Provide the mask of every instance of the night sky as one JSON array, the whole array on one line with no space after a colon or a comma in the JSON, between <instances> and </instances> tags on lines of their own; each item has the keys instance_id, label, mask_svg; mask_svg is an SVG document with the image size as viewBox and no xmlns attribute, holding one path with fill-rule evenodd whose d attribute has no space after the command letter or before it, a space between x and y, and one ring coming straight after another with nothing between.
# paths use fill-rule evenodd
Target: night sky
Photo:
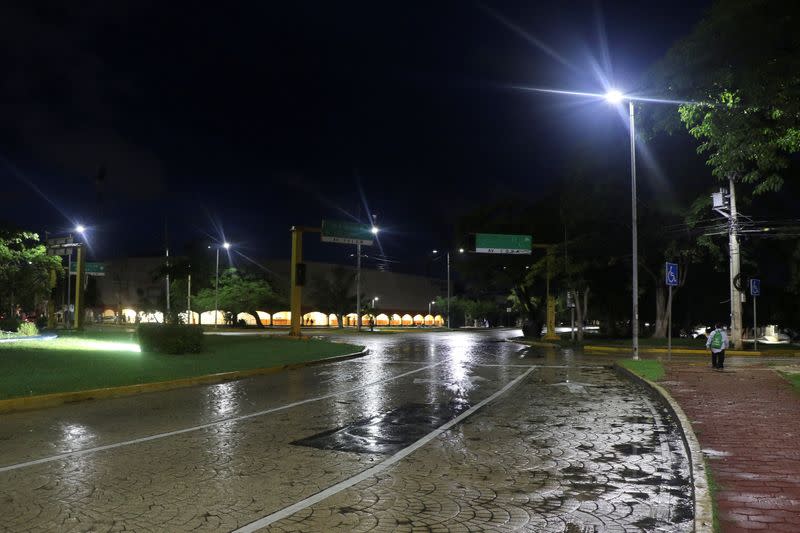
<instances>
[{"instance_id":1,"label":"night sky","mask_svg":"<svg viewBox=\"0 0 800 533\"><path fill-rule=\"evenodd\" d=\"M3 66L0 101L0 179L4 198L1 219L37 231L63 232L79 221L89 226L94 258L157 253L163 242L166 219L174 252L193 239L228 239L251 258L288 257L290 225L319 225L320 219L377 216L383 249L394 270L407 270L431 249L451 242L455 217L487 201L515 196L535 199L561 180L576 148L590 144L626 160L625 123L602 102L516 90L514 85L605 92L599 70L616 86L635 92L646 69L701 18L709 2L466 2L287 2L179 3L135 1L127 2L19 2L0 6L0 60ZM313 236L307 245L308 259L344 260L351 251L335 245L319 245Z\"/></svg>"}]
</instances>

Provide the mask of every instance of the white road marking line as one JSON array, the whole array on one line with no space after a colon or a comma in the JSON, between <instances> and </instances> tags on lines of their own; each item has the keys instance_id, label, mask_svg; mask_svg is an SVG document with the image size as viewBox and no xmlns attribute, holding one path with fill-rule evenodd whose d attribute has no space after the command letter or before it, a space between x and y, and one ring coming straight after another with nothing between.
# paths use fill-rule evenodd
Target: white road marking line
<instances>
[{"instance_id":1,"label":"white road marking line","mask_svg":"<svg viewBox=\"0 0 800 533\"><path fill-rule=\"evenodd\" d=\"M281 406L252 413L224 419L204 424L167 432L152 435L145 437L79 450L64 453L24 462L0 467L0 473L36 465L85 455L93 453L151 441L196 431L228 423L261 416L299 406L304 404L318 401L359 391L379 384L395 380L406 376L442 365L445 361L399 374L395 376L366 384L362 386L313 398L306 399Z\"/></svg>"},{"instance_id":2,"label":"white road marking line","mask_svg":"<svg viewBox=\"0 0 800 533\"><path fill-rule=\"evenodd\" d=\"M535 368L531 366L528 370L488 397L466 411L380 463L350 478L336 484L322 491L242 527L234 531L234 533L249 533L265 527L277 521L294 514L376 475L404 458L451 428L506 392L528 376Z\"/></svg>"}]
</instances>

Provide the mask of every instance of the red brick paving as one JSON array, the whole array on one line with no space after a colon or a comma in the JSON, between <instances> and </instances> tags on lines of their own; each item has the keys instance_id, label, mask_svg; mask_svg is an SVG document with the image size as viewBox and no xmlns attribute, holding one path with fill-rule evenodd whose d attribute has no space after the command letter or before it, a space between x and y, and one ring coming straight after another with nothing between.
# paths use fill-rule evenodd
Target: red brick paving
<instances>
[{"instance_id":1,"label":"red brick paving","mask_svg":"<svg viewBox=\"0 0 800 533\"><path fill-rule=\"evenodd\" d=\"M775 372L764 366L726 368L724 372L716 372L709 367L684 365L668 365L664 384L689 417L704 451L712 450L729 454L717 457L706 455L719 489L716 497L721 528L723 533L745 531L800 532L800 397L785 380Z\"/></svg>"}]
</instances>

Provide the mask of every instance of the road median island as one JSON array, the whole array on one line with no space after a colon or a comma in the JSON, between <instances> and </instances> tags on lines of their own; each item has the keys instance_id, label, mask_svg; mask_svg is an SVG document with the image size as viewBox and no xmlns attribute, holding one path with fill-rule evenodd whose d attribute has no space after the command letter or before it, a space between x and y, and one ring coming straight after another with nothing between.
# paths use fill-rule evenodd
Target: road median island
<instances>
[{"instance_id":1,"label":"road median island","mask_svg":"<svg viewBox=\"0 0 800 533\"><path fill-rule=\"evenodd\" d=\"M317 339L301 342L275 336L215 337L207 339L203 353L172 355L140 352L134 335L89 334L71 335L38 342L0 346L0 413L51 406L72 402L137 394L233 380L366 355L367 350L360 346Z\"/></svg>"},{"instance_id":2,"label":"road median island","mask_svg":"<svg viewBox=\"0 0 800 533\"><path fill-rule=\"evenodd\" d=\"M714 506L711 493L707 470L704 460L701 447L692 427L691 422L675 399L670 395L668 391L649 378L660 379L664 376L664 369L659 361L645 360L626 360L617 362L614 367L617 372L626 377L640 383L654 392L656 396L669 410L677 422L681 433L688 456L691 469L694 505L694 531L700 533L713 531L714 517Z\"/></svg>"}]
</instances>

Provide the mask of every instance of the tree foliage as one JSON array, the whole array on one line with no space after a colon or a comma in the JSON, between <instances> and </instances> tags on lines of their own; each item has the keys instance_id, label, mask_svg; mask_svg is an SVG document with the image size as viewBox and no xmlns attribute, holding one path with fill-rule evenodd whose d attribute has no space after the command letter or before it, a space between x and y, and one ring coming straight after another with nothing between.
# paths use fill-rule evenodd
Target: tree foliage
<instances>
[{"instance_id":1,"label":"tree foliage","mask_svg":"<svg viewBox=\"0 0 800 533\"><path fill-rule=\"evenodd\" d=\"M38 233L0 228L0 309L13 315L18 306L24 310L33 311L39 301L46 299L49 295L49 278L51 269L61 273L61 258L57 256L48 256L45 245L40 242Z\"/></svg>"},{"instance_id":2,"label":"tree foliage","mask_svg":"<svg viewBox=\"0 0 800 533\"><path fill-rule=\"evenodd\" d=\"M311 298L319 309L326 313L337 315L339 328L343 327L343 317L355 309L355 271L339 266L333 269L328 276L311 280L310 293ZM364 301L362 296L362 308L366 308Z\"/></svg>"},{"instance_id":3,"label":"tree foliage","mask_svg":"<svg viewBox=\"0 0 800 533\"><path fill-rule=\"evenodd\" d=\"M793 2L777 4L769 0L717 0L708 16L694 28L691 34L675 44L651 73L648 84L654 93L689 103L679 106L679 117L692 136L701 141L697 151L705 155L714 175L721 179L731 178L753 185L755 194L779 190L784 182L784 171L789 163L789 155L800 151L800 31L800 4ZM661 125L669 129L674 123L661 120Z\"/></svg>"},{"instance_id":4,"label":"tree foliage","mask_svg":"<svg viewBox=\"0 0 800 533\"><path fill-rule=\"evenodd\" d=\"M247 312L253 315L260 324L256 310L263 310L271 311L286 305L275 293L267 281L254 274L241 271L231 267L220 274L218 294L216 296L218 303L217 307L235 315L239 312ZM214 310L215 298L214 280L212 279L208 286L199 290L197 295L193 297L192 304L193 309L200 312Z\"/></svg>"}]
</instances>

